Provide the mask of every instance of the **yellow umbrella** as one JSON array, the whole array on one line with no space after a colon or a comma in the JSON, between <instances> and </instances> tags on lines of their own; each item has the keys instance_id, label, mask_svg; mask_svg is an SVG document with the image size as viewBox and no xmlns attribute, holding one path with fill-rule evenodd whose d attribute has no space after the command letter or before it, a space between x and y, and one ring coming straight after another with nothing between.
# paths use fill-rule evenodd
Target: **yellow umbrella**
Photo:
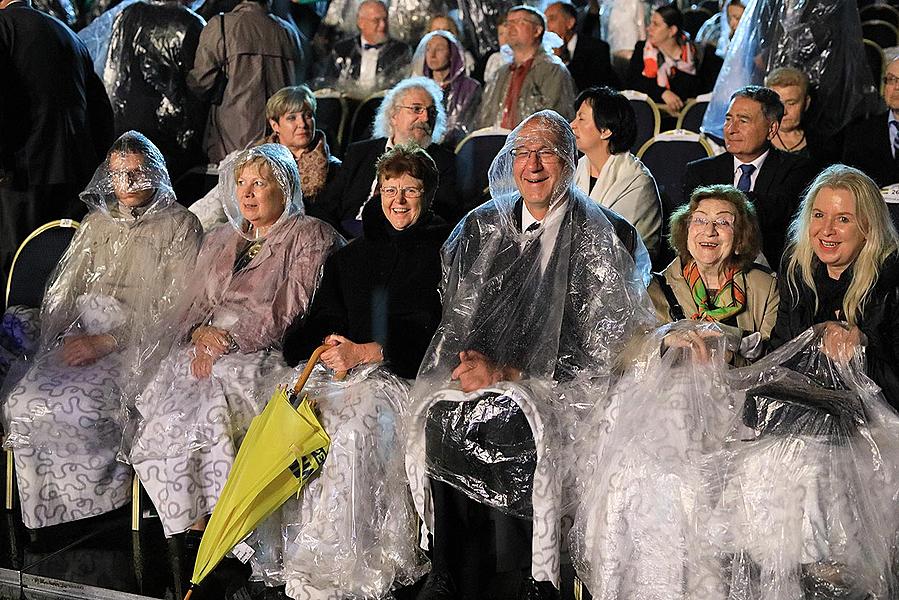
<instances>
[{"instance_id":1,"label":"yellow umbrella","mask_svg":"<svg viewBox=\"0 0 899 600\"><path fill-rule=\"evenodd\" d=\"M203 535L191 580L192 586L183 600L188 600L194 588L210 573L226 554L292 495L297 493L325 460L330 446L330 439L316 418L309 397L300 397L300 391L305 384L321 353L330 347L322 345L315 350L295 386L290 392L284 387L278 388L261 414L254 418L242 443L225 485ZM336 377L341 380L345 373L337 373Z\"/></svg>"}]
</instances>

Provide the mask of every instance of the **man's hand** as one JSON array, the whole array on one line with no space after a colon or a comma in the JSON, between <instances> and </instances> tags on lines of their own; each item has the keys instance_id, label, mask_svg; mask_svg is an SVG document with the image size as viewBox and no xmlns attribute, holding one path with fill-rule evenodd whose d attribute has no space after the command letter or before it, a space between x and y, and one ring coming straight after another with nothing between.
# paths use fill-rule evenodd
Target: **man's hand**
<instances>
[{"instance_id":1,"label":"man's hand","mask_svg":"<svg viewBox=\"0 0 899 600\"><path fill-rule=\"evenodd\" d=\"M468 350L459 353L460 365L451 373L451 379L459 381L462 391L467 393L490 386L500 381L518 380L522 373L509 367L500 367L483 354L473 350Z\"/></svg>"},{"instance_id":2,"label":"man's hand","mask_svg":"<svg viewBox=\"0 0 899 600\"><path fill-rule=\"evenodd\" d=\"M822 352L831 359L844 363L849 362L855 353L855 349L863 344L863 335L857 326L850 326L837 322L825 322L824 329L824 334L822 340Z\"/></svg>"},{"instance_id":3,"label":"man's hand","mask_svg":"<svg viewBox=\"0 0 899 600\"><path fill-rule=\"evenodd\" d=\"M376 342L361 344L355 343L343 336L333 334L325 337L324 344L331 346L331 348L322 353L320 358L327 367L338 372L347 371L361 364L366 364L380 362L383 357L381 346Z\"/></svg>"},{"instance_id":4,"label":"man's hand","mask_svg":"<svg viewBox=\"0 0 899 600\"><path fill-rule=\"evenodd\" d=\"M206 353L217 357L227 353L231 345L231 338L226 330L212 326L200 326L195 329L191 335L191 339L196 348L198 354L202 353Z\"/></svg>"},{"instance_id":5,"label":"man's hand","mask_svg":"<svg viewBox=\"0 0 899 600\"><path fill-rule=\"evenodd\" d=\"M104 334L102 335L89 335L65 337L62 353L63 362L68 366L86 366L92 364L115 349L118 344L112 335Z\"/></svg>"}]
</instances>

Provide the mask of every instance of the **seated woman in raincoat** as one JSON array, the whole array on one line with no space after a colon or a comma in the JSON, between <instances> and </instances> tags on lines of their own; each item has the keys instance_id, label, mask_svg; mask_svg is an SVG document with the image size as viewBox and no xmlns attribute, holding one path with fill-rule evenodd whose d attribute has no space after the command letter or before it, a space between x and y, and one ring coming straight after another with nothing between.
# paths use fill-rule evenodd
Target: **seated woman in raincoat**
<instances>
[{"instance_id":1,"label":"seated woman in raincoat","mask_svg":"<svg viewBox=\"0 0 899 600\"><path fill-rule=\"evenodd\" d=\"M161 337L170 344L170 351L135 402L141 421L131 452L132 463L159 513L167 537L202 525L217 501L240 442L252 418L261 411L283 371L278 350L283 332L294 318L306 312L325 260L343 241L329 225L304 215L299 173L290 152L279 144L264 144L239 154L234 164L223 172L219 185L224 187L225 209L232 227L221 227L207 234L199 255L192 285L182 299L180 317Z\"/></svg>"},{"instance_id":2,"label":"seated woman in raincoat","mask_svg":"<svg viewBox=\"0 0 899 600\"><path fill-rule=\"evenodd\" d=\"M414 145L399 145L386 152L377 162L381 202L370 202L363 211L363 235L332 255L325 264L322 281L305 319L297 318L284 336L284 357L291 366L305 359L323 342L332 347L322 354L322 361L329 369L351 372L345 382L331 381L324 369L315 370L306 389L316 402L322 424L331 437L331 447L320 476L310 482L297 502L289 501L275 520L281 528L275 538L285 544L273 552L274 569L279 569L278 555L283 553L283 571L274 578L285 583L289 597L319 599L342 597L378 599L386 597L395 583L411 583L421 574L422 558L417 548L414 518L403 471L403 437L401 421L408 407L408 380L414 377L440 318L440 248L451 228L431 210L438 183L438 169L426 151ZM269 573L272 567L261 559L257 567Z\"/></svg>"},{"instance_id":3,"label":"seated woman in raincoat","mask_svg":"<svg viewBox=\"0 0 899 600\"><path fill-rule=\"evenodd\" d=\"M198 219L177 203L161 153L144 135L131 131L118 138L80 198L91 208L52 277L41 308L41 334L37 352L13 367L5 386L8 391L3 409L8 446L14 449L23 521L27 527L38 528L98 515L126 504L131 498L131 468L115 459L122 443L123 387L134 375L151 366L141 358L153 339L148 334L172 316L173 299L185 286L199 248L201 231Z\"/></svg>"}]
</instances>

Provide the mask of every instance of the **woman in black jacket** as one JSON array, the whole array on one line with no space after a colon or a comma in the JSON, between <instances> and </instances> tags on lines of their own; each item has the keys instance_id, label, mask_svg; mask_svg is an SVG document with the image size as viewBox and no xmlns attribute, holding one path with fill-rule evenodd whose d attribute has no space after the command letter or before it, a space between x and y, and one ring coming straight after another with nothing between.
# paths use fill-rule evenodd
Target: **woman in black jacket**
<instances>
[{"instance_id":1,"label":"woman in black jacket","mask_svg":"<svg viewBox=\"0 0 899 600\"><path fill-rule=\"evenodd\" d=\"M451 228L430 211L438 182L438 170L432 158L417 145L399 145L386 152L377 162L380 202L369 202L363 210L363 234L326 260L322 281L304 320L293 322L283 340L285 360L295 366L323 342L331 347L320 358L329 369L351 372L345 382L330 382L322 371L315 371L306 389L316 399L320 421L332 439L329 454L320 474L304 488L299 504L284 507L283 540L294 540L283 551L283 573L289 597L345 597L378 599L387 595L396 580L411 580L420 575L421 559L416 543L414 519L405 482L402 416L408 405L408 379L416 376L420 362L442 317L438 289L441 276L440 249Z\"/></svg>"},{"instance_id":2,"label":"woman in black jacket","mask_svg":"<svg viewBox=\"0 0 899 600\"><path fill-rule=\"evenodd\" d=\"M836 359L847 359L859 344L865 346L868 375L880 386L887 401L899 410L899 263L899 238L877 185L861 171L842 165L834 165L824 170L811 185L790 228L791 242L779 277L780 305L770 345L777 347L792 339L814 324L826 323L823 351Z\"/></svg>"}]
</instances>

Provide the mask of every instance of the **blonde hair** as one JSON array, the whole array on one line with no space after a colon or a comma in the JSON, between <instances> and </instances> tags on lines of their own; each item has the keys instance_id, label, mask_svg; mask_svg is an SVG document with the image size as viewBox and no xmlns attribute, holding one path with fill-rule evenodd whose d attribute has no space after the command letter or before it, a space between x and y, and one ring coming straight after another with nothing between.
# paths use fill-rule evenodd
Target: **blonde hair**
<instances>
[{"instance_id":1,"label":"blonde hair","mask_svg":"<svg viewBox=\"0 0 899 600\"><path fill-rule=\"evenodd\" d=\"M857 325L862 315L871 290L878 279L880 268L887 257L899 249L899 238L879 189L872 179L859 170L840 164L829 167L820 173L807 190L797 214L789 228L789 260L786 271L788 285L797 304L800 286L798 279L801 275L802 282L812 290L815 298L815 311L818 307L818 295L813 276L817 259L809 235L810 222L816 196L825 187L847 191L853 196L858 227L865 237L864 243L852 266L852 279L843 299L842 310L850 325Z\"/></svg>"},{"instance_id":2,"label":"blonde hair","mask_svg":"<svg viewBox=\"0 0 899 600\"><path fill-rule=\"evenodd\" d=\"M764 84L768 88L777 87L786 87L795 86L800 88L803 94L807 94L810 83L808 76L801 70L791 67L779 67L770 72L765 79Z\"/></svg>"}]
</instances>

